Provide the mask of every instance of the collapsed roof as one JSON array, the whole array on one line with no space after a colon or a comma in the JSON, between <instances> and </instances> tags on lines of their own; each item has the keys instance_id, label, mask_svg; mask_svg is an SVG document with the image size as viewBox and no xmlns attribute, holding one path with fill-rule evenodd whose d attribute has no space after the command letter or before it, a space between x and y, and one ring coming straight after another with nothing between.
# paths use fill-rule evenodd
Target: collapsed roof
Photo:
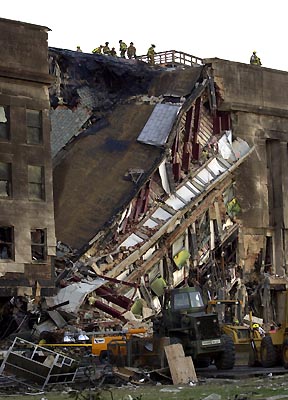
<instances>
[{"instance_id":1,"label":"collapsed roof","mask_svg":"<svg viewBox=\"0 0 288 400\"><path fill-rule=\"evenodd\" d=\"M90 279L98 277L121 280L131 284L137 283L137 296L142 298L152 310L158 310L165 285L177 286L190 280L190 284L200 284L212 297L222 290L229 274L228 292L238 280L236 256L238 223L235 218L240 210L233 188L233 172L253 151L244 140L233 136L229 113L218 111L217 106L221 99L215 86L209 65L195 65L186 69L178 68L152 67L140 61L117 59L107 56L86 54L50 48L51 73L55 75L55 84L50 88L52 133L52 151L54 155L54 186L56 233L57 240L73 249L74 260L90 269ZM120 285L114 287L117 293L132 299L136 291ZM133 303L125 300L117 309L118 316L122 316ZM228 270L224 273L220 266L224 263Z\"/></svg>"},{"instance_id":2,"label":"collapsed roof","mask_svg":"<svg viewBox=\"0 0 288 400\"><path fill-rule=\"evenodd\" d=\"M52 152L54 156L54 187L56 234L57 239L76 249L82 249L102 228L109 226L117 214L123 210L162 161L165 155L166 141L170 135L171 125L175 120L180 107L180 98L191 94L192 89L203 73L203 67L191 68L184 71L167 71L163 69L154 69L141 62L136 62L104 56L97 56L54 49L50 49L50 59L53 67L51 71L61 77L60 90L63 103L56 99L57 83L51 89ZM155 135L160 126L166 137L152 146L145 145L145 135ZM138 171L137 182L127 178L132 171ZM151 121L142 134L143 139L136 140L151 116ZM85 203L85 207L78 206Z\"/></svg>"}]
</instances>

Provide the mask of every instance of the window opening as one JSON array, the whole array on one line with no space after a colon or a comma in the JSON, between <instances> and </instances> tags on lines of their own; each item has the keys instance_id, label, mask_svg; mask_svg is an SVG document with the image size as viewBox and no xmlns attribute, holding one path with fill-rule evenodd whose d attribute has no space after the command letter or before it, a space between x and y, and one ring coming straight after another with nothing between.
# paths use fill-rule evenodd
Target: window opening
<instances>
[{"instance_id":1,"label":"window opening","mask_svg":"<svg viewBox=\"0 0 288 400\"><path fill-rule=\"evenodd\" d=\"M27 136L27 143L30 144L38 144L42 143L42 115L41 111L33 110L26 110L26 114Z\"/></svg>"},{"instance_id":2,"label":"window opening","mask_svg":"<svg viewBox=\"0 0 288 400\"><path fill-rule=\"evenodd\" d=\"M9 139L9 129L8 124L9 126L7 115L8 117L8 107L0 106L0 139Z\"/></svg>"},{"instance_id":3,"label":"window opening","mask_svg":"<svg viewBox=\"0 0 288 400\"><path fill-rule=\"evenodd\" d=\"M174 306L175 310L181 309L184 308L189 308L190 306L189 298L189 294L187 293L177 293L174 298Z\"/></svg>"},{"instance_id":4,"label":"window opening","mask_svg":"<svg viewBox=\"0 0 288 400\"><path fill-rule=\"evenodd\" d=\"M0 162L0 197L10 197L11 195L11 164L9 163Z\"/></svg>"},{"instance_id":5,"label":"window opening","mask_svg":"<svg viewBox=\"0 0 288 400\"><path fill-rule=\"evenodd\" d=\"M35 230L31 230L31 248L32 260L35 261L41 261L46 260L46 231L42 229L33 229Z\"/></svg>"},{"instance_id":6,"label":"window opening","mask_svg":"<svg viewBox=\"0 0 288 400\"><path fill-rule=\"evenodd\" d=\"M28 165L28 190L29 200L44 200L45 196L44 177L44 167L40 166L36 166Z\"/></svg>"},{"instance_id":7,"label":"window opening","mask_svg":"<svg viewBox=\"0 0 288 400\"><path fill-rule=\"evenodd\" d=\"M0 259L5 260L14 258L14 241L13 237L14 237L13 231L13 227L1 226L0 229Z\"/></svg>"}]
</instances>

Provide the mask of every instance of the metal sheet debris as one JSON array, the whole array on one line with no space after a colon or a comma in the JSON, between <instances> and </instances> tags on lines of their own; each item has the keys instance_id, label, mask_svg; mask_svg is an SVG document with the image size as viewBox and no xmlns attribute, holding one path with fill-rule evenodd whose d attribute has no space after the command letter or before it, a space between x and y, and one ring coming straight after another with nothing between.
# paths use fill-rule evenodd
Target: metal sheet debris
<instances>
[{"instance_id":1,"label":"metal sheet debris","mask_svg":"<svg viewBox=\"0 0 288 400\"><path fill-rule=\"evenodd\" d=\"M77 313L80 307L88 294L89 294L108 282L101 278L96 279L89 282L87 281L83 281L78 283L74 283L64 288L60 289L57 295L46 299L48 306L54 306L60 303L64 302L69 301L69 304L62 306L61 309L68 312Z\"/></svg>"},{"instance_id":2,"label":"metal sheet debris","mask_svg":"<svg viewBox=\"0 0 288 400\"><path fill-rule=\"evenodd\" d=\"M172 126L181 107L179 105L161 104L157 104L154 109L151 115L137 139L140 142L151 145L158 146L163 146L166 142L171 130Z\"/></svg>"}]
</instances>

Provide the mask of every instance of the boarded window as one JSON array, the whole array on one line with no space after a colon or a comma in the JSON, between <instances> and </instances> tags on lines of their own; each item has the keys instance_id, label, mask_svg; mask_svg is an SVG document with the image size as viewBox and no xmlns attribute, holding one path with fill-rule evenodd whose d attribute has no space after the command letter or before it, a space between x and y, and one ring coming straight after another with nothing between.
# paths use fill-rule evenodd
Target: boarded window
<instances>
[{"instance_id":1,"label":"boarded window","mask_svg":"<svg viewBox=\"0 0 288 400\"><path fill-rule=\"evenodd\" d=\"M14 259L14 236L13 227L1 226L0 227L0 258L1 260Z\"/></svg>"},{"instance_id":2,"label":"boarded window","mask_svg":"<svg viewBox=\"0 0 288 400\"><path fill-rule=\"evenodd\" d=\"M32 260L35 261L42 261L46 260L46 253L47 255L46 248L46 230L42 229L33 229L35 230L31 230L31 248Z\"/></svg>"},{"instance_id":3,"label":"boarded window","mask_svg":"<svg viewBox=\"0 0 288 400\"><path fill-rule=\"evenodd\" d=\"M42 118L41 111L33 110L28 110L27 108L26 113L27 135L27 143L30 144L38 144L42 143Z\"/></svg>"},{"instance_id":4,"label":"boarded window","mask_svg":"<svg viewBox=\"0 0 288 400\"><path fill-rule=\"evenodd\" d=\"M45 198L44 176L44 167L40 166L36 166L28 165L28 192L29 200L44 200Z\"/></svg>"},{"instance_id":5,"label":"boarded window","mask_svg":"<svg viewBox=\"0 0 288 400\"><path fill-rule=\"evenodd\" d=\"M0 197L10 197L11 195L11 164L9 163L0 162Z\"/></svg>"},{"instance_id":6,"label":"boarded window","mask_svg":"<svg viewBox=\"0 0 288 400\"><path fill-rule=\"evenodd\" d=\"M8 111L8 107L0 106L0 139L9 139L9 132Z\"/></svg>"}]
</instances>

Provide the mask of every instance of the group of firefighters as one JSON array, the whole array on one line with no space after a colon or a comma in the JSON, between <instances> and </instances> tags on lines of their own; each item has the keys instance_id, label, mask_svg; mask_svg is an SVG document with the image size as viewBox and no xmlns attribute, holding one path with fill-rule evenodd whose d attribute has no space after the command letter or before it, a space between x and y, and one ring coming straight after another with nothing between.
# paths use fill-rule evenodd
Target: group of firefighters
<instances>
[{"instance_id":1,"label":"group of firefighters","mask_svg":"<svg viewBox=\"0 0 288 400\"><path fill-rule=\"evenodd\" d=\"M119 47L120 57L122 58L126 58L126 53L129 60L130 59L135 59L137 58L136 51L136 47L135 47L133 42L130 42L130 43L129 47L123 40L119 40ZM109 43L110 42L105 42L105 46L101 45L98 47L92 50L93 55L94 54L100 54L109 55L115 57L117 57L117 53L114 46L110 50ZM148 62L153 65L155 64L154 56L155 54L155 47L156 47L153 43L149 48L147 52L147 54ZM77 52L82 52L81 47L77 45Z\"/></svg>"},{"instance_id":2,"label":"group of firefighters","mask_svg":"<svg viewBox=\"0 0 288 400\"><path fill-rule=\"evenodd\" d=\"M129 47L123 40L119 40L119 49L121 58L126 58L126 53L129 60L130 59L137 59L136 53L136 49L133 42L130 42ZM92 50L92 54L101 54L110 55L117 58L117 53L114 46L110 50L109 42L105 42L105 46L101 45L98 47ZM155 64L155 45L152 43L147 52L148 62L153 65ZM262 64L260 59L254 50L250 58L250 65L256 65L261 66ZM77 52L82 52L80 46L77 46Z\"/></svg>"}]
</instances>

